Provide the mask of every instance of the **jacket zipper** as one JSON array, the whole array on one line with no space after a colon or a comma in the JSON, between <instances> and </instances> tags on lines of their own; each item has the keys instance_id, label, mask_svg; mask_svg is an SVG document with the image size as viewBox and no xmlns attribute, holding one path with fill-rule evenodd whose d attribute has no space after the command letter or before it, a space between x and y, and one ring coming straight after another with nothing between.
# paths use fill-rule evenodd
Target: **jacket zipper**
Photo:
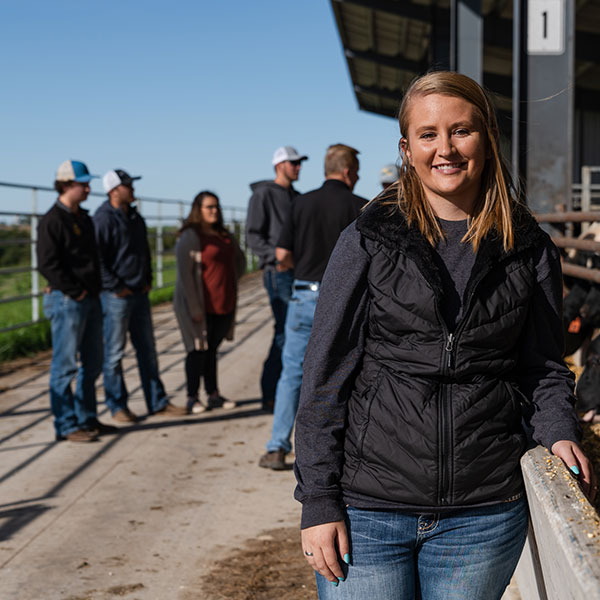
<instances>
[{"instance_id":1,"label":"jacket zipper","mask_svg":"<svg viewBox=\"0 0 600 600\"><path fill-rule=\"evenodd\" d=\"M452 367L452 354L453 350L454 334L449 332L445 347L445 351L448 353L447 360L446 368L449 369Z\"/></svg>"},{"instance_id":2,"label":"jacket zipper","mask_svg":"<svg viewBox=\"0 0 600 600\"><path fill-rule=\"evenodd\" d=\"M448 505L449 467L448 463L450 432L449 433L450 409L446 383L442 382L439 406L438 410L439 428L439 447L440 445L439 462L438 503L441 505ZM435 301L435 307L438 319L443 329L445 339L443 349L446 354L443 358L442 363L442 377L445 377L451 367L455 336L449 332L446 324L439 311L437 299Z\"/></svg>"},{"instance_id":3,"label":"jacket zipper","mask_svg":"<svg viewBox=\"0 0 600 600\"><path fill-rule=\"evenodd\" d=\"M449 477L450 467L449 463L451 434L450 430L451 412L450 401L447 384L442 382L442 388L440 412L441 421L440 434L441 457L440 472L440 486L439 499L440 505L449 505ZM443 376L447 375L452 365L452 356L454 340L454 334L448 332L444 349L446 357L442 371Z\"/></svg>"},{"instance_id":4,"label":"jacket zipper","mask_svg":"<svg viewBox=\"0 0 600 600\"><path fill-rule=\"evenodd\" d=\"M440 423L439 431L441 452L440 457L440 466L438 499L439 505L449 505L449 469L448 460L450 447L450 429L449 424L451 415L450 410L450 404L445 383L442 383L442 392L440 396L440 406L438 412ZM453 354L457 339L465 325L471 310L476 290L482 280L490 270L481 273L474 282L467 300L463 307L463 312L458 326L453 333L449 333L447 325L440 313L437 298L434 291L434 301L436 313L439 321L442 326L445 338L444 351L447 355L442 364L442 377L446 377L453 366ZM432 286L427 282L432 291Z\"/></svg>"},{"instance_id":5,"label":"jacket zipper","mask_svg":"<svg viewBox=\"0 0 600 600\"><path fill-rule=\"evenodd\" d=\"M443 382L439 413L440 422L440 445L441 449L440 464L440 473L439 502L441 506L450 504L449 493L450 469L449 463L451 434L450 429L451 411L450 400L447 390L447 385ZM481 276L474 284L468 299L464 306L464 310L458 326L453 333L449 332L446 324L439 312L436 299L435 305L438 318L444 331L445 339L444 351L446 356L442 366L442 377L446 377L453 367L453 355L457 338L464 327L470 312L475 291L483 276Z\"/></svg>"}]
</instances>

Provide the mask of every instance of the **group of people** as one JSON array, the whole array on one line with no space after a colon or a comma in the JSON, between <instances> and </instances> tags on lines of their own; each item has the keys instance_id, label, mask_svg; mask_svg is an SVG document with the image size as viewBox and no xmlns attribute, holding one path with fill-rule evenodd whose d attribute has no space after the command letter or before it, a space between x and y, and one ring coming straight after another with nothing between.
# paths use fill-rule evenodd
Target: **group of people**
<instances>
[{"instance_id":1,"label":"group of people","mask_svg":"<svg viewBox=\"0 0 600 600\"><path fill-rule=\"evenodd\" d=\"M103 186L108 198L92 217L81 206L89 194L92 176L84 162L67 160L58 167L54 186L58 194L56 202L39 222L37 252L39 270L48 282L43 299L44 312L50 322L53 352L50 370L50 401L57 441L92 442L100 435L118 432L118 427L99 421L96 394L96 380L102 371L106 404L115 422L131 426L139 420L128 405L129 396L123 373L122 362L128 333L134 348L148 414L178 417L219 407L227 409L236 405L219 395L216 370L216 353L219 343L233 328L238 279L245 267L244 257L235 240L225 229L217 195L203 191L195 199L190 213L179 232L177 247L177 280L175 292L175 310L187 354L185 363L188 397L186 408L171 404L160 377L149 298L152 281L152 262L145 221L134 206L134 182L139 179L118 168L103 175ZM203 375L208 399L201 402L198 395L199 381ZM76 377L74 392L70 383Z\"/></svg>"},{"instance_id":2,"label":"group of people","mask_svg":"<svg viewBox=\"0 0 600 600\"><path fill-rule=\"evenodd\" d=\"M340 143L328 147L325 158L325 180L321 188L300 196L293 186L307 157L288 145L277 149L272 160L276 179L253 184L247 219L247 243L259 259L274 318L274 337L261 376L262 408L273 412L273 428L259 466L282 471L295 424L295 496L302 504L302 552L316 572L320 599L500 600L517 564L528 529L528 508L519 461L531 438L561 459L592 500L597 492L594 471L579 444L581 431L574 405L574 378L563 362L562 283L559 252L518 197L500 153L495 112L486 91L467 76L438 70L416 79L405 93L399 110L401 167L386 174L383 191L370 202L352 193L359 173L358 150ZM216 351L221 340L232 333L242 256L233 237L224 228L217 196L200 192L179 234L175 309L186 350L187 408L170 405L159 378L147 297L152 278L144 222L132 207L134 178L117 169L103 177L109 198L92 219L79 206L88 194L90 176L84 164L67 160L56 175L57 203L39 223L39 267L50 283L43 305L51 322L54 347L50 387L57 437L86 442L105 430L96 415L94 383L102 365L102 338L105 345L104 376L108 407L118 420L133 421L120 365L127 330L136 348L148 411L177 415L223 405L216 379ZM68 384L75 373L77 351L82 360L74 396ZM209 401L202 404L197 393L203 374Z\"/></svg>"},{"instance_id":3,"label":"group of people","mask_svg":"<svg viewBox=\"0 0 600 600\"><path fill-rule=\"evenodd\" d=\"M305 196L296 197L291 186L305 157L286 147L275 155L277 179L266 187L257 187L249 205L248 242L260 257L276 323L275 338L263 371L263 403L275 401L273 432L260 466L282 470L295 415L295 496L302 504L302 551L316 572L319 599L433 600L499 600L509 582L523 548L528 527L528 510L519 458L532 440L561 458L591 500L597 493L593 468L579 445L581 431L574 405L574 378L563 362L562 283L559 252L515 192L499 148L498 126L491 99L478 83L459 73L438 71L416 78L404 95L399 112L401 163L396 179L362 209L351 193L359 162L342 177ZM326 237L321 228L327 217L338 218ZM328 258L308 266L321 245ZM283 350L283 368L277 384L278 356ZM337 213L344 197L346 213ZM298 411L296 395L302 381Z\"/></svg>"}]
</instances>

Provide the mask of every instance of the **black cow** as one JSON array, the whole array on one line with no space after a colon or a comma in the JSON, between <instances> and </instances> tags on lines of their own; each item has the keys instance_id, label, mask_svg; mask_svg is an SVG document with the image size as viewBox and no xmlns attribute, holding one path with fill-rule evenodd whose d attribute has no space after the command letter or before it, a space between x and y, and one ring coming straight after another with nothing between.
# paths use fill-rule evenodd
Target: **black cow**
<instances>
[{"instance_id":1,"label":"black cow","mask_svg":"<svg viewBox=\"0 0 600 600\"><path fill-rule=\"evenodd\" d=\"M578 381L576 389L576 407L584 422L600 422L600 335L597 335L588 347L584 369Z\"/></svg>"},{"instance_id":2,"label":"black cow","mask_svg":"<svg viewBox=\"0 0 600 600\"><path fill-rule=\"evenodd\" d=\"M586 342L600 326L600 285L581 279L565 277L565 284L570 289L563 302L563 314L565 333L565 355L571 355ZM600 421L600 336L596 336L586 349L584 369L579 379L576 390L577 406L578 411L584 421ZM571 255L571 262L589 268L600 269L600 254L595 252L578 251ZM600 223L596 222L590 226L579 238L600 241Z\"/></svg>"}]
</instances>

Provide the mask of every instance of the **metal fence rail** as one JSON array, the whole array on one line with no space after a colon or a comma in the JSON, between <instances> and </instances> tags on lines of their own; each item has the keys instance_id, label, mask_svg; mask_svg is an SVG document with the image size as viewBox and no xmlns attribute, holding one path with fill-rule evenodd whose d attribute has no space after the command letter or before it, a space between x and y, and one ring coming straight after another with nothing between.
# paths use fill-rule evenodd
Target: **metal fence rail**
<instances>
[{"instance_id":1,"label":"metal fence rail","mask_svg":"<svg viewBox=\"0 0 600 600\"><path fill-rule=\"evenodd\" d=\"M600 210L593 211L588 209L587 211L578 211L560 212L536 215L537 222L546 223L562 226L563 232L568 229L571 233L573 229L572 224L579 223L582 225L582 231L585 232L585 224L593 222L600 222ZM600 253L600 242L589 239L576 238L571 235L554 235L552 239L556 246L563 249L580 250L585 252ZM600 283L600 270L577 265L564 260L562 267L563 274L596 283Z\"/></svg>"},{"instance_id":2,"label":"metal fence rail","mask_svg":"<svg viewBox=\"0 0 600 600\"><path fill-rule=\"evenodd\" d=\"M31 299L31 320L0 327L0 333L26 327L41 321L39 299L43 294L40 290L40 277L37 261L37 229L40 218L45 211L39 212L39 193L49 193L53 195L48 207L55 201L56 195L54 188L46 186L38 186L0 181L0 189L18 190L30 193L30 211L0 211L0 216L14 219L16 224L21 223L24 228L29 227L29 237L0 240L0 247L15 246L30 246L30 266L0 267L0 276L30 272L30 293L0 298L0 306ZM165 250L165 239L174 236L191 205L190 201L141 196L137 196L137 208L150 227L155 227L155 233L149 233L149 239L154 248L156 285L153 289L172 287L173 283L165 283L164 274L176 268L164 264L164 257L175 255L173 251ZM573 184L571 196L566 203L567 212L538 215L538 221L550 223L566 223L572 231L572 223L597 220L600 213L593 210L600 208L600 183L592 183L593 175L600 173L600 166L583 166L581 172L581 183ZM224 221L234 232L246 254L248 267L253 266L253 257L247 246L245 238L245 226L246 210L240 207L222 206ZM562 247L596 250L596 246L570 237L561 236L556 242ZM600 281L600 274L583 268L565 264L565 273ZM106 195L98 192L90 192L89 197L106 199ZM148 206L155 207L154 212L148 213Z\"/></svg>"},{"instance_id":3,"label":"metal fence rail","mask_svg":"<svg viewBox=\"0 0 600 600\"><path fill-rule=\"evenodd\" d=\"M40 297L44 294L40 287L40 276L37 260L37 232L39 220L45 212L38 212L38 192L48 192L54 195L52 203L56 200L56 191L50 187L0 182L0 187L16 190L30 191L31 211L0 211L0 219L4 217L14 220L15 224L7 227L23 227L23 234L29 228L29 237L22 237L4 240L0 240L0 247L17 246L30 246L30 266L0 267L0 276L21 273L30 273L30 293L0 298L0 306L31 299L31 320L0 327L0 333L16 330L45 320L40 314ZM154 249L156 284L153 290L174 287L174 281L165 282L165 273L176 271L176 266L165 265L164 257L174 256L174 250L165 250L165 239L175 237L177 230L181 225L191 205L188 201L140 196L136 197L138 210L145 220L149 228L154 227L156 232L148 232L149 243ZM252 266L253 258L245 241L245 223L246 209L223 205L222 210L225 223L236 236L247 257L247 265ZM96 192L90 192L89 196L106 199L106 195ZM154 212L148 212L148 206L154 207Z\"/></svg>"}]
</instances>

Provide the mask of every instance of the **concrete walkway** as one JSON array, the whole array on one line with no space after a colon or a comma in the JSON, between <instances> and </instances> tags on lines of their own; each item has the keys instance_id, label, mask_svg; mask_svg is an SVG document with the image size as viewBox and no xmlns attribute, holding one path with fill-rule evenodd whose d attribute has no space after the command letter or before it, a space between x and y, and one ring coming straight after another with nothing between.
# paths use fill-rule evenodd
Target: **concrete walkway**
<instances>
[{"instance_id":1,"label":"concrete walkway","mask_svg":"<svg viewBox=\"0 0 600 600\"><path fill-rule=\"evenodd\" d=\"M0 377L0 599L13 600L64 599L75 600L113 598L182 600L203 598L202 577L213 562L267 529L298 526L299 506L292 498L294 483L292 471L276 473L256 467L269 434L272 417L260 412L258 379L273 331L270 310L259 276L242 280L236 341L223 343L219 366L221 393L240 404L234 411L217 410L197 416L174 419L154 416L92 444L55 443L47 390L49 355ZM153 313L162 378L174 404L185 404L183 361L185 354L170 305L163 305ZM146 412L131 347L124 362L131 396L130 408L139 415ZM100 418L110 423L99 386Z\"/></svg>"},{"instance_id":2,"label":"concrete walkway","mask_svg":"<svg viewBox=\"0 0 600 600\"><path fill-rule=\"evenodd\" d=\"M174 420L154 416L133 427L123 427L119 435L107 436L92 444L56 443L49 408L48 385L49 352L0 375L0 600L106 600L118 597L134 600L211 600L217 597L203 592L203 579L212 565L266 530L298 526L300 507L292 498L294 479L291 470L277 473L256 467L270 432L272 417L260 412L258 381L272 335L272 319L260 277L251 275L242 281L235 342L223 342L219 365L221 393L240 404L233 412L220 410ZM170 304L155 309L154 321L162 378L174 404L185 404L183 363L185 355ZM145 408L131 347L124 362L133 411L142 416ZM110 424L99 385L100 418ZM517 600L518 592L511 586L504 600Z\"/></svg>"}]
</instances>

